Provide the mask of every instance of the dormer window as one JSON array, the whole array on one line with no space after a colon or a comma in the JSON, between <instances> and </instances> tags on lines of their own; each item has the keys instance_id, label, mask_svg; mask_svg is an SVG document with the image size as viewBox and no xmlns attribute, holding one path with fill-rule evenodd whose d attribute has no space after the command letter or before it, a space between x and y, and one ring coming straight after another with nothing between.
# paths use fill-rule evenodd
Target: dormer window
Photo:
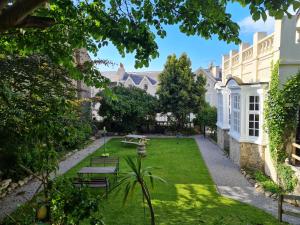
<instances>
[{"instance_id":1,"label":"dormer window","mask_svg":"<svg viewBox=\"0 0 300 225\"><path fill-rule=\"evenodd\" d=\"M144 84L144 90L147 91L148 89L148 84Z\"/></svg>"}]
</instances>

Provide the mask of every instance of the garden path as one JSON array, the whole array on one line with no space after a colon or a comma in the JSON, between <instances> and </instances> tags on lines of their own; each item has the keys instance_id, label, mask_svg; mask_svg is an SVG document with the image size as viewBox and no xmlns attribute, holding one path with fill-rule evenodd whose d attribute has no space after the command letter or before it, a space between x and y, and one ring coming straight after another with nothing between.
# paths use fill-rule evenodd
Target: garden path
<instances>
[{"instance_id":1,"label":"garden path","mask_svg":"<svg viewBox=\"0 0 300 225\"><path fill-rule=\"evenodd\" d=\"M272 214L277 218L277 200L270 198L266 197L262 194L257 192L255 189L246 179L241 173L239 167L232 162L218 146L202 136L195 136L195 139L199 147L201 153L220 194L254 206L264 210ZM300 225L299 218L283 215L283 220L292 224ZM285 208L300 212L300 209L289 205L285 205Z\"/></svg>"},{"instance_id":2,"label":"garden path","mask_svg":"<svg viewBox=\"0 0 300 225\"><path fill-rule=\"evenodd\" d=\"M23 204L31 199L40 185L40 181L33 179L22 187L18 188L13 191L8 195L0 200L0 221L8 214L12 213L18 206ZM82 160L95 151L104 144L104 138L99 138L101 139L96 139L93 143L81 150L76 152L59 163L59 168L57 172L56 176L63 174ZM106 137L105 142L109 141L111 137Z\"/></svg>"}]
</instances>

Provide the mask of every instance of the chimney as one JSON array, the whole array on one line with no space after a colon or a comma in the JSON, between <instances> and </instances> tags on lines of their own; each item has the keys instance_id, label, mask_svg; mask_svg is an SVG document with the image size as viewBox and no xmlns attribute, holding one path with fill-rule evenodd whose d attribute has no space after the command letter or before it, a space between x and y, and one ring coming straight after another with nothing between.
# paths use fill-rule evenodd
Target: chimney
<instances>
[{"instance_id":1,"label":"chimney","mask_svg":"<svg viewBox=\"0 0 300 225\"><path fill-rule=\"evenodd\" d=\"M121 62L120 65L117 71L117 75L119 78L119 80L123 80L122 79L125 73L125 69L123 64Z\"/></svg>"}]
</instances>

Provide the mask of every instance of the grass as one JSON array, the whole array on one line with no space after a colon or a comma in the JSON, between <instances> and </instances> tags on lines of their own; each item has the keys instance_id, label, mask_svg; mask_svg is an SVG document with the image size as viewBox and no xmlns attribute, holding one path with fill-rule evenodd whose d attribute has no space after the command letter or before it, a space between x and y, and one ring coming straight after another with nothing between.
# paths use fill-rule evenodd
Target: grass
<instances>
[{"instance_id":1,"label":"grass","mask_svg":"<svg viewBox=\"0 0 300 225\"><path fill-rule=\"evenodd\" d=\"M180 139L152 139L147 147L148 156L143 160L144 166L157 166L161 168L156 170L153 173L165 179L168 183L166 184L157 182L154 189L151 190L156 219L157 224L165 225L170 224L174 225L219 224L226 224L230 225L239 224L256 224L279 224L273 216L259 209L219 195L213 182L206 166L199 152L197 145L193 139L185 138ZM110 194L107 200L102 200L100 213L104 215L104 221L109 225L135 225L150 224L149 213L147 207L145 218L142 200L142 195L138 187L137 190L124 207L122 203L123 192L115 193ZM126 172L128 169L123 158L128 155L135 156L136 152L135 146L125 146L121 144L119 139L111 139L106 146L106 151L121 158L120 167L121 172ZM76 172L83 166L89 165L90 155L64 175L70 177L76 176ZM103 146L93 154L93 156L103 154Z\"/></svg>"}]
</instances>

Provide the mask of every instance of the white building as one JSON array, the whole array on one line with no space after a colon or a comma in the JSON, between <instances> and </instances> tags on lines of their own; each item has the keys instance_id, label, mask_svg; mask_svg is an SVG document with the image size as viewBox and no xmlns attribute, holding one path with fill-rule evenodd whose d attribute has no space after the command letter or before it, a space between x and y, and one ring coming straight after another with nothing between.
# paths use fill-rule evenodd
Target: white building
<instances>
[{"instance_id":1,"label":"white building","mask_svg":"<svg viewBox=\"0 0 300 225\"><path fill-rule=\"evenodd\" d=\"M300 69L300 18L294 15L290 20L286 16L281 20L276 20L275 25L274 33L269 35L261 32L254 34L253 41L253 46L243 42L237 50L231 50L229 54L222 57L222 81L215 84L218 91L218 120L217 124L218 130L218 145L224 149L229 148L230 157L235 163L241 167L245 167L259 169L270 175L275 181L276 173L271 158L268 143L268 137L263 128L264 124L264 104L269 86L272 62L279 62L280 82L284 83L291 75L295 75Z\"/></svg>"},{"instance_id":2,"label":"white building","mask_svg":"<svg viewBox=\"0 0 300 225\"><path fill-rule=\"evenodd\" d=\"M222 72L219 66L214 66L212 63L207 69L201 68L201 67L195 71L195 73L198 77L200 75L205 77L206 79L206 84L205 89L206 87L205 99L207 103L212 106L217 107L217 90L215 89L215 85L217 82L222 80Z\"/></svg>"},{"instance_id":3,"label":"white building","mask_svg":"<svg viewBox=\"0 0 300 225\"><path fill-rule=\"evenodd\" d=\"M141 72L126 72L123 64L121 62L117 72L111 71L101 73L110 80L112 85L117 85L121 84L127 87L133 86L144 90L149 94L150 94L154 96L156 93L158 85L158 76L160 72L159 71Z\"/></svg>"}]
</instances>

